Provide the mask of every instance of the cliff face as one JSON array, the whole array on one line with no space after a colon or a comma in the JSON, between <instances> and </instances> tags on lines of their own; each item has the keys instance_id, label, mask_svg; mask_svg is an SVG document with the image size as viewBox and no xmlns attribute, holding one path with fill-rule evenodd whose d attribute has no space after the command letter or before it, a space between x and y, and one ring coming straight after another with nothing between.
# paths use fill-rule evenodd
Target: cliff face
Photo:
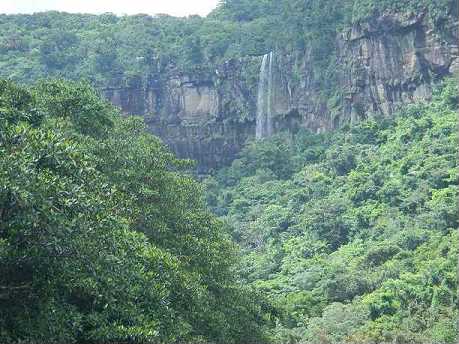
<instances>
[{"instance_id":1,"label":"cliff face","mask_svg":"<svg viewBox=\"0 0 459 344\"><path fill-rule=\"evenodd\" d=\"M302 127L315 131L331 130L349 122L354 122L369 115L390 116L400 104L408 103L420 98L427 99L431 96L431 85L442 77L459 72L458 49L458 25L456 16L432 24L426 12L414 15L388 14L373 18L365 23L357 24L336 37L336 62L339 69L336 88L341 96L334 99L326 98L315 80L322 77L313 69L307 47L303 52L289 53L275 52L272 98L274 123L275 130L286 129L295 130ZM195 77L174 71L146 77L148 86L104 89L105 96L127 113L143 115L152 131L161 137L179 156L198 160L199 172L205 172L228 163L233 160L247 139L255 136L255 125L258 71L261 63L261 56L229 61L217 67L211 75Z\"/></svg>"},{"instance_id":2,"label":"cliff face","mask_svg":"<svg viewBox=\"0 0 459 344\"><path fill-rule=\"evenodd\" d=\"M342 35L340 46L340 59L344 62L350 58L341 83L346 86L347 94L344 110L346 115L343 119L356 119L369 112L385 115L392 114L398 104L411 102L417 99L428 99L431 95L431 84L447 75L457 73L459 69L458 60L458 43L457 17L437 23L435 27L428 19L427 13L421 13L416 15L385 15L361 25L357 25Z\"/></svg>"},{"instance_id":3,"label":"cliff face","mask_svg":"<svg viewBox=\"0 0 459 344\"><path fill-rule=\"evenodd\" d=\"M216 68L213 74L205 76L194 77L189 75L185 75L177 71L170 71L153 77L154 81L148 83L147 87L112 88L104 90L105 96L114 104L118 106L126 113L144 116L147 123L152 132L158 135L180 157L198 160L198 172L205 172L229 163L233 160L248 138L255 135L256 89L256 80L250 80L248 70L259 68L259 58L240 60L231 60Z\"/></svg>"}]
</instances>

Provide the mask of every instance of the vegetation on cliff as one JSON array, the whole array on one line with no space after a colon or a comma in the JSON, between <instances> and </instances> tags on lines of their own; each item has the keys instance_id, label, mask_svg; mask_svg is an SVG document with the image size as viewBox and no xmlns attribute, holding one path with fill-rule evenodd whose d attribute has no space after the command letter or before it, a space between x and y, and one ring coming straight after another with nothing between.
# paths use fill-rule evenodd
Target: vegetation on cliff
<instances>
[{"instance_id":1,"label":"vegetation on cliff","mask_svg":"<svg viewBox=\"0 0 459 344\"><path fill-rule=\"evenodd\" d=\"M234 240L242 246L243 276L246 282L264 293L282 310L280 319L273 333L274 339L282 343L298 342L303 343L456 343L457 333L457 235L458 221L457 126L458 92L455 80L450 80L435 95L431 103L421 102L405 107L392 119L369 119L353 127L323 134L299 133L295 135L287 133L249 144L234 163L206 181L208 203L232 230Z\"/></svg>"},{"instance_id":2,"label":"vegetation on cliff","mask_svg":"<svg viewBox=\"0 0 459 344\"><path fill-rule=\"evenodd\" d=\"M298 0L279 1L265 0L223 0L217 9L207 17L191 16L187 18L177 18L165 15L150 16L144 15L118 17L109 13L99 16L52 12L29 15L0 15L0 75L19 81L28 82L44 77L63 77L71 79L87 79L97 86L126 86L152 85L166 72L189 73L200 76L215 72L215 65L232 58L262 55L274 49L293 51L308 49L322 77L317 78L317 82L328 81L320 87L333 87L333 64L335 39L338 32L353 23L386 11L399 11L405 14L427 11L432 18L440 23L446 17L457 12L457 3L452 0L417 0L403 1L387 0L383 1L369 0L314 0L310 1Z\"/></svg>"}]
</instances>

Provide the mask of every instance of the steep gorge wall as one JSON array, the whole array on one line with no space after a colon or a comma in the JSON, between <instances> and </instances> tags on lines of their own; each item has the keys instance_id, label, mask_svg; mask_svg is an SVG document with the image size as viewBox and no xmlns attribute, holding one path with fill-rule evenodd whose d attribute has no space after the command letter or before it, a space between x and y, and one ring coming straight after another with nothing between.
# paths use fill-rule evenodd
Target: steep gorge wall
<instances>
[{"instance_id":1,"label":"steep gorge wall","mask_svg":"<svg viewBox=\"0 0 459 344\"><path fill-rule=\"evenodd\" d=\"M256 80L246 79L251 75L248 71L259 67L259 58L249 58L240 60L231 60L216 68L213 74L199 77L185 75L179 71L171 71L154 77L155 83L147 82L147 87L108 88L104 90L105 96L114 104L118 106L126 113L144 116L151 131L161 137L166 144L182 158L191 158L197 160L200 172L205 172L231 162L243 146L247 139L255 135L256 90Z\"/></svg>"},{"instance_id":2,"label":"steep gorge wall","mask_svg":"<svg viewBox=\"0 0 459 344\"><path fill-rule=\"evenodd\" d=\"M458 50L458 24L456 16L433 24L426 13L414 14L386 14L356 25L339 34L336 40L336 63L337 73L336 88L341 96L334 99L325 96L317 82L322 76L313 66L309 50L288 53L281 50L275 52L273 91L274 130L306 128L316 132L334 129L346 123L352 123L367 116L390 116L400 104L404 104L420 99L430 99L433 83L446 76L459 72ZM169 71L160 75L144 76L148 82L138 83L146 86L123 88L109 88L104 90L105 96L127 113L143 115L152 131L158 135L181 157L197 159L200 172L205 172L231 162L247 140L255 136L255 125L258 72L262 57L248 57L243 59L234 59L216 67L214 73L204 76L185 75L179 71Z\"/></svg>"}]
</instances>

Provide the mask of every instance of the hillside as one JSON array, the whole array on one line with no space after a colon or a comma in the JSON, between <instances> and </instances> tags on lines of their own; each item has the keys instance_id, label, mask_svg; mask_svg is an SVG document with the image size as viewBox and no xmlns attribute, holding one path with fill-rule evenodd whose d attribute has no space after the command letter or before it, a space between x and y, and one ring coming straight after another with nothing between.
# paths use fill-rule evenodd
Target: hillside
<instances>
[{"instance_id":1,"label":"hillside","mask_svg":"<svg viewBox=\"0 0 459 344\"><path fill-rule=\"evenodd\" d=\"M454 343L457 337L457 238L458 218L457 127L458 93L456 81L449 81L430 103L421 102L404 108L392 119L364 121L357 126L326 134L312 134L306 131L293 135L285 133L261 141L251 142L229 168L221 169L216 176L206 180L208 203L233 231L233 238L243 249L242 273L246 282L267 294L283 311L273 336L282 343Z\"/></svg>"},{"instance_id":2,"label":"hillside","mask_svg":"<svg viewBox=\"0 0 459 344\"><path fill-rule=\"evenodd\" d=\"M0 343L34 344L39 343L355 344L456 344L458 337L458 130L459 21L457 0L224 0L206 17L128 16L76 14L49 12L30 15L0 15Z\"/></svg>"}]
</instances>

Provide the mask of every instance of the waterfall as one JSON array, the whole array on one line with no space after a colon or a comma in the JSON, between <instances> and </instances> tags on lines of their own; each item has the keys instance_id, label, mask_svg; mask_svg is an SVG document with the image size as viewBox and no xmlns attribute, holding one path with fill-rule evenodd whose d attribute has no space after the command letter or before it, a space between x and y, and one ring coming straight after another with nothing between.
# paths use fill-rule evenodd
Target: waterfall
<instances>
[{"instance_id":1,"label":"waterfall","mask_svg":"<svg viewBox=\"0 0 459 344\"><path fill-rule=\"evenodd\" d=\"M273 79L272 71L273 65L273 52L271 51L269 55L268 81L267 100L266 121L266 136L271 136L273 131L272 126L272 101Z\"/></svg>"},{"instance_id":2,"label":"waterfall","mask_svg":"<svg viewBox=\"0 0 459 344\"><path fill-rule=\"evenodd\" d=\"M272 100L273 78L273 52L264 55L262 61L259 78L257 101L256 131L256 138L259 139L271 135L273 131L272 116Z\"/></svg>"}]
</instances>

